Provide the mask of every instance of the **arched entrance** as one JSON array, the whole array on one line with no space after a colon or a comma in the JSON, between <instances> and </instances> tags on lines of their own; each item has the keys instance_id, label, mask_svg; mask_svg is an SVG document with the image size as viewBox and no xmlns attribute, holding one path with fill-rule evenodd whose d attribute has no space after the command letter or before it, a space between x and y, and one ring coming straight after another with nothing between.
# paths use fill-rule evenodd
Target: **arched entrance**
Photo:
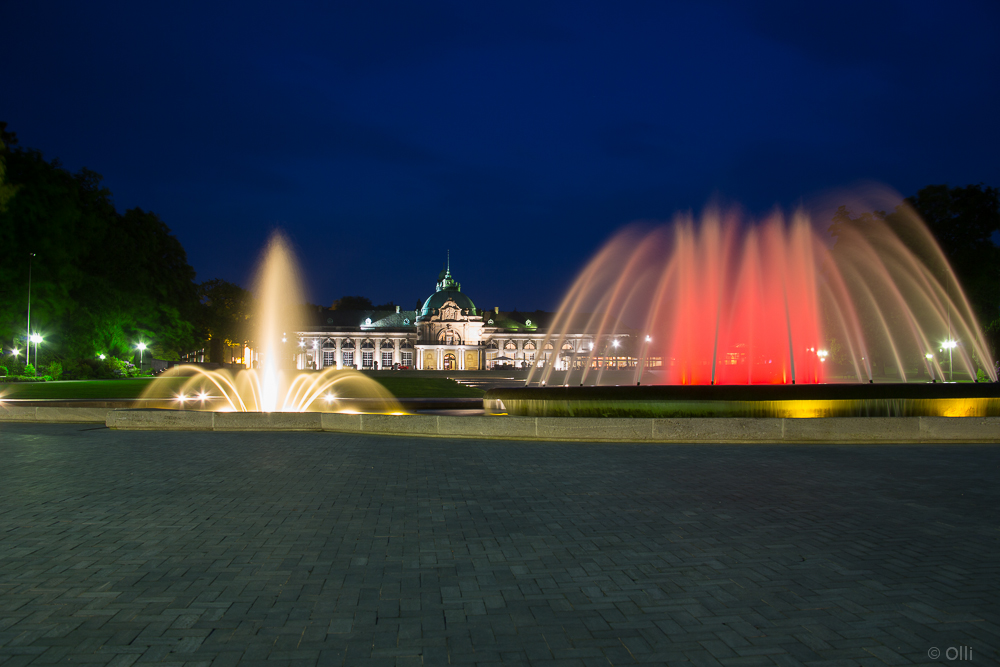
<instances>
[{"instance_id":1,"label":"arched entrance","mask_svg":"<svg viewBox=\"0 0 1000 667\"><path fill-rule=\"evenodd\" d=\"M450 352L444 353L443 366L443 370L454 370L457 366L457 362L455 354Z\"/></svg>"}]
</instances>

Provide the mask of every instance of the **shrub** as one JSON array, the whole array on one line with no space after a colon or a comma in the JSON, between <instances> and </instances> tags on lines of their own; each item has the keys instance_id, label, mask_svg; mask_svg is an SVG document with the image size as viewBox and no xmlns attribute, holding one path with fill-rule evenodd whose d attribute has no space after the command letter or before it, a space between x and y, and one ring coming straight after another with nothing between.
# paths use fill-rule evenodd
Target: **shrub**
<instances>
[{"instance_id":1,"label":"shrub","mask_svg":"<svg viewBox=\"0 0 1000 667\"><path fill-rule=\"evenodd\" d=\"M22 375L30 377L34 377L36 374L36 370L33 364L26 364L23 371Z\"/></svg>"},{"instance_id":2,"label":"shrub","mask_svg":"<svg viewBox=\"0 0 1000 667\"><path fill-rule=\"evenodd\" d=\"M63 368L61 363L57 361L53 361L48 364L47 371L47 375L53 379L58 380L61 376L63 372Z\"/></svg>"},{"instance_id":3,"label":"shrub","mask_svg":"<svg viewBox=\"0 0 1000 667\"><path fill-rule=\"evenodd\" d=\"M24 370L24 366L23 362L19 361L17 357L12 356L4 357L2 365L7 369L8 376L18 376L23 375Z\"/></svg>"},{"instance_id":4,"label":"shrub","mask_svg":"<svg viewBox=\"0 0 1000 667\"><path fill-rule=\"evenodd\" d=\"M0 377L4 377L8 375L8 369L4 366L0 366Z\"/></svg>"},{"instance_id":5,"label":"shrub","mask_svg":"<svg viewBox=\"0 0 1000 667\"><path fill-rule=\"evenodd\" d=\"M75 379L79 380L90 379L98 376L101 363L99 359L78 359L67 360L62 375L68 379Z\"/></svg>"},{"instance_id":6,"label":"shrub","mask_svg":"<svg viewBox=\"0 0 1000 667\"><path fill-rule=\"evenodd\" d=\"M132 363L113 357L108 357L104 360L101 377L115 377L119 378L132 377L138 375L138 368Z\"/></svg>"}]
</instances>

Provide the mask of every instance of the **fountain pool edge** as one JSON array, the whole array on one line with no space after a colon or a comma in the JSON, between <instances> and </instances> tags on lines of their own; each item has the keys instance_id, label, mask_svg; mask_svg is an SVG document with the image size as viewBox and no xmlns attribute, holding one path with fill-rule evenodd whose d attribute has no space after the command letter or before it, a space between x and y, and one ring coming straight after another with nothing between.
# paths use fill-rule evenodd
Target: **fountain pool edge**
<instances>
[{"instance_id":1,"label":"fountain pool edge","mask_svg":"<svg viewBox=\"0 0 1000 667\"><path fill-rule=\"evenodd\" d=\"M317 413L223 413L146 409L23 407L0 406L0 422L69 423L101 423L115 430L141 430L255 431L266 432L310 431L384 435L488 439L600 442L764 444L768 443L811 444L1000 443L1000 417L850 417L826 418L579 418L493 416L398 415Z\"/></svg>"}]
</instances>

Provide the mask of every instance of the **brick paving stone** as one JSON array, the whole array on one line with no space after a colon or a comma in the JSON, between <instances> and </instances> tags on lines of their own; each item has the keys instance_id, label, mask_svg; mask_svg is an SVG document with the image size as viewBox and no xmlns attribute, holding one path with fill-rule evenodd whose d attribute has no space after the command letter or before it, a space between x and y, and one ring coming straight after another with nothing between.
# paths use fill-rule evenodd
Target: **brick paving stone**
<instances>
[{"instance_id":1,"label":"brick paving stone","mask_svg":"<svg viewBox=\"0 0 1000 667\"><path fill-rule=\"evenodd\" d=\"M879 665L934 664L927 650L972 646L976 664L1000 663L1000 561L996 557L996 507L1000 505L1000 446L753 446L586 444L395 438L325 433L201 433L115 432L87 425L0 424L0 665L439 665Z\"/></svg>"}]
</instances>

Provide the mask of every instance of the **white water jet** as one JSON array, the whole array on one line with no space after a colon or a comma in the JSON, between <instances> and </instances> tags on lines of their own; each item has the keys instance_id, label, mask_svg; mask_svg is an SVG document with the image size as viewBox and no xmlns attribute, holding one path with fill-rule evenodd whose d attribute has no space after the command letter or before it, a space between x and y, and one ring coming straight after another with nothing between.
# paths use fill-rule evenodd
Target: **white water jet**
<instances>
[{"instance_id":1,"label":"white water jet","mask_svg":"<svg viewBox=\"0 0 1000 667\"><path fill-rule=\"evenodd\" d=\"M296 344L288 338L302 324L304 297L298 265L289 242L281 232L275 231L266 246L253 284L258 303L254 316L256 324L252 343L254 368L235 371L206 369L192 365L174 367L151 385L143 395L145 406L211 409L228 412L301 412L305 411L398 413L402 410L394 397L379 383L354 370L325 369L319 372L295 369ZM187 378L175 394L168 390L172 385L164 380L178 376ZM164 401L157 405L155 398Z\"/></svg>"}]
</instances>

